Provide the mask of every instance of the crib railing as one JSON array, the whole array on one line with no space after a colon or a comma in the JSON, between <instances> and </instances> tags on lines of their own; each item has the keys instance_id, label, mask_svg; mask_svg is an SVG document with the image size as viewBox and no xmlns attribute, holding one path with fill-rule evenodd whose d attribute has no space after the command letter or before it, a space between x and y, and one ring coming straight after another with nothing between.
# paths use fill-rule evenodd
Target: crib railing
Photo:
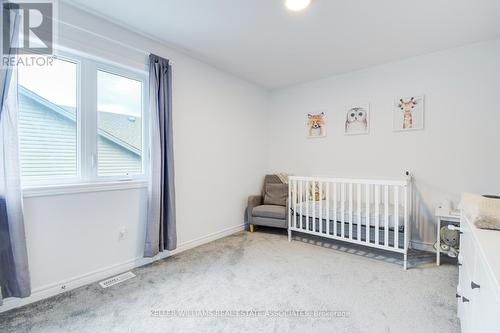
<instances>
[{"instance_id":1,"label":"crib railing","mask_svg":"<svg viewBox=\"0 0 500 333\"><path fill-rule=\"evenodd\" d=\"M411 178L407 172L408 176L405 180L378 180L339 178L305 177L292 176L289 180L289 188L288 235L291 242L292 231L316 235L332 239L340 240L371 247L400 253L404 254L404 268L407 269L407 256L410 239L410 212Z\"/></svg>"}]
</instances>

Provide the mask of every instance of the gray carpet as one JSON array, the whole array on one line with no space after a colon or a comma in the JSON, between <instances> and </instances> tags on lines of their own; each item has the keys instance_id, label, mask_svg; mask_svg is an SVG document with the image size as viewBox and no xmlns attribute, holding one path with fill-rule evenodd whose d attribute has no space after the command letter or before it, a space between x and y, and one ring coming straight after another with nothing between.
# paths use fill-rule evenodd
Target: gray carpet
<instances>
[{"instance_id":1,"label":"gray carpet","mask_svg":"<svg viewBox=\"0 0 500 333\"><path fill-rule=\"evenodd\" d=\"M285 234L265 230L265 232L239 233L135 270L136 278L106 289L94 284L0 315L0 332L231 332L460 332L456 315L455 287L459 273L455 265L445 264L438 268L427 254L412 254L412 267L407 271L403 271L398 258L360 248L343 246L310 238L298 238L289 244ZM188 316L174 310L196 310ZM241 311L225 313L216 310Z\"/></svg>"}]
</instances>

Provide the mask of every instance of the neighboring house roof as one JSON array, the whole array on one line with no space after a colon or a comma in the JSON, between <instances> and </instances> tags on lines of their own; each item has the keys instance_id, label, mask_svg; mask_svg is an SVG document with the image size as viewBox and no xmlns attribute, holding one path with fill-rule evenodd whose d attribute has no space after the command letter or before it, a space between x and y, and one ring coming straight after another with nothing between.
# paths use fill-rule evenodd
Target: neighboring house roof
<instances>
[{"instance_id":1,"label":"neighboring house roof","mask_svg":"<svg viewBox=\"0 0 500 333\"><path fill-rule=\"evenodd\" d=\"M127 115L100 111L98 123L99 127L98 131L99 135L113 142L135 154L141 156L142 134L142 122L140 118ZM70 120L75 122L75 108L66 106L61 106L53 103L30 90L20 85L18 90L20 95L29 98Z\"/></svg>"},{"instance_id":2,"label":"neighboring house roof","mask_svg":"<svg viewBox=\"0 0 500 333\"><path fill-rule=\"evenodd\" d=\"M25 87L19 86L19 127L21 167L23 178L47 176L64 177L76 176L78 168L77 160L78 154L76 113L74 108L63 107L55 104L40 96ZM98 175L114 175L137 174L142 172L141 145L141 119L113 113L99 112L99 127L97 140L98 150Z\"/></svg>"},{"instance_id":3,"label":"neighboring house roof","mask_svg":"<svg viewBox=\"0 0 500 333\"><path fill-rule=\"evenodd\" d=\"M127 149L139 155L140 155L142 142L142 123L140 118L131 116L107 112L99 112L99 134L113 141Z\"/></svg>"}]
</instances>

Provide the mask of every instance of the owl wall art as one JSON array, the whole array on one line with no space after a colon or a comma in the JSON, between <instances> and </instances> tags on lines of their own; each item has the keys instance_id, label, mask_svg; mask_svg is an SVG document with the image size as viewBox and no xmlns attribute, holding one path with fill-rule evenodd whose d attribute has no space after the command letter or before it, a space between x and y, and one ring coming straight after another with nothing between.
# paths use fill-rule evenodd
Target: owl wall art
<instances>
[{"instance_id":1,"label":"owl wall art","mask_svg":"<svg viewBox=\"0 0 500 333\"><path fill-rule=\"evenodd\" d=\"M345 129L345 135L368 134L369 132L369 105L365 105L363 106L357 106L349 107L346 114Z\"/></svg>"}]
</instances>

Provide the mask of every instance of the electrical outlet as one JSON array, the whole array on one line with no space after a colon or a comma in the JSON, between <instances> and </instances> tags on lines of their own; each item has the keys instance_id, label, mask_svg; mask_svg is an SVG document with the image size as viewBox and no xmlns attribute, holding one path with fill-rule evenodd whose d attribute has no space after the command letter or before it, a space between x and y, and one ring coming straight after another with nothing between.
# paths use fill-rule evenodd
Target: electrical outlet
<instances>
[{"instance_id":1,"label":"electrical outlet","mask_svg":"<svg viewBox=\"0 0 500 333\"><path fill-rule=\"evenodd\" d=\"M118 234L118 238L120 241L125 239L127 235L127 231L124 227L123 229L120 229Z\"/></svg>"}]
</instances>

